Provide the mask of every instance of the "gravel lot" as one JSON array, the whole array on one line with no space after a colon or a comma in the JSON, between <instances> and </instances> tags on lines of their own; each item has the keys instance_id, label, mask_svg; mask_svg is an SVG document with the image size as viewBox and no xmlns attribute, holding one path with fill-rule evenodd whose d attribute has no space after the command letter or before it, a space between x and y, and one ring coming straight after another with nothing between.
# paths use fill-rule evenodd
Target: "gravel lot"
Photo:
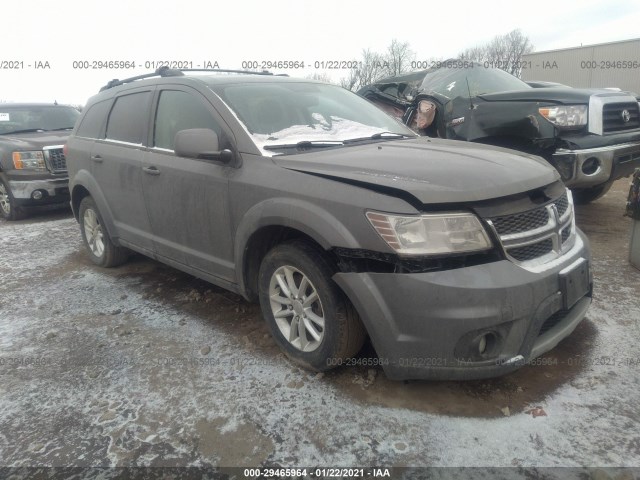
<instances>
[{"instance_id":1,"label":"gravel lot","mask_svg":"<svg viewBox=\"0 0 640 480\"><path fill-rule=\"evenodd\" d=\"M350 367L314 376L286 361L269 336L258 308L237 296L139 255L115 270L93 267L84 251L77 224L68 211L46 212L17 223L0 222L0 466L355 466L475 466L540 467L579 466L640 467L640 348L640 272L627 264L630 219L622 216L629 182L624 178L603 198L578 210L578 224L592 241L595 299L586 319L570 337L535 364L498 379L466 382L391 382L378 368Z\"/></svg>"}]
</instances>

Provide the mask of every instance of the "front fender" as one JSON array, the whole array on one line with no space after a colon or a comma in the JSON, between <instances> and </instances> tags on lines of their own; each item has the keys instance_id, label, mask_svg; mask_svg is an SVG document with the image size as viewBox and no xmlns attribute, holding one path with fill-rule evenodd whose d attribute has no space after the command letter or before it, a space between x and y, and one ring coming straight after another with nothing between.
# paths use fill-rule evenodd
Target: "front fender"
<instances>
[{"instance_id":1,"label":"front fender","mask_svg":"<svg viewBox=\"0 0 640 480\"><path fill-rule=\"evenodd\" d=\"M325 249L335 247L358 248L359 243L348 228L334 216L317 205L305 200L288 198L273 198L259 203L250 208L243 216L236 230L234 245L236 272L237 281L241 291L245 292L244 271L246 254L245 250L250 238L255 232L264 227L279 226L291 228L299 231L313 239Z\"/></svg>"}]
</instances>

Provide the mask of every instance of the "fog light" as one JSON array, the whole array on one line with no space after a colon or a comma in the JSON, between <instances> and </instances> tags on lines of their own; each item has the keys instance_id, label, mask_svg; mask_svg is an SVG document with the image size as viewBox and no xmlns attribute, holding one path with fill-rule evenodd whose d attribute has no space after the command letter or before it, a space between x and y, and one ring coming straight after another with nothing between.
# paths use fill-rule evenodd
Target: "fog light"
<instances>
[{"instance_id":1,"label":"fog light","mask_svg":"<svg viewBox=\"0 0 640 480\"><path fill-rule=\"evenodd\" d=\"M481 337L478 347L478 350L481 356L486 350L487 343L486 339L486 335Z\"/></svg>"},{"instance_id":2,"label":"fog light","mask_svg":"<svg viewBox=\"0 0 640 480\"><path fill-rule=\"evenodd\" d=\"M43 192L40 190L34 190L31 195L32 199L37 200L39 200L43 198Z\"/></svg>"},{"instance_id":3,"label":"fog light","mask_svg":"<svg viewBox=\"0 0 640 480\"><path fill-rule=\"evenodd\" d=\"M490 331L485 333L476 339L477 351L479 356L482 357L490 356L495 353L495 348L498 343L498 338L495 332Z\"/></svg>"},{"instance_id":4,"label":"fog light","mask_svg":"<svg viewBox=\"0 0 640 480\"><path fill-rule=\"evenodd\" d=\"M584 161L581 168L583 173L586 175L593 175L600 170L600 160L595 157L590 157Z\"/></svg>"},{"instance_id":5,"label":"fog light","mask_svg":"<svg viewBox=\"0 0 640 480\"><path fill-rule=\"evenodd\" d=\"M508 322L494 327L489 330L485 329L469 332L461 337L454 350L454 356L458 361L467 362L479 362L486 361L500 356L504 341L513 322Z\"/></svg>"}]
</instances>

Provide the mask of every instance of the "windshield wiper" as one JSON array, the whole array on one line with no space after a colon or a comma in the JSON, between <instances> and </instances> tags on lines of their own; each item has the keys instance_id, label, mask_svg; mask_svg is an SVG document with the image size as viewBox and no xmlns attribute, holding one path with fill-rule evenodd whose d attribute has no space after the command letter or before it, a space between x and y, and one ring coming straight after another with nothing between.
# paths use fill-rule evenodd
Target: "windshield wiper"
<instances>
[{"instance_id":1,"label":"windshield wiper","mask_svg":"<svg viewBox=\"0 0 640 480\"><path fill-rule=\"evenodd\" d=\"M324 141L301 141L294 144L281 144L267 145L262 148L269 150L273 150L291 148L300 149L319 148L323 148L341 146L345 143L342 141L322 140Z\"/></svg>"},{"instance_id":2,"label":"windshield wiper","mask_svg":"<svg viewBox=\"0 0 640 480\"><path fill-rule=\"evenodd\" d=\"M19 130L8 132L3 133L3 135L13 134L24 133L42 132L46 130L39 128L35 129L27 129Z\"/></svg>"},{"instance_id":3,"label":"windshield wiper","mask_svg":"<svg viewBox=\"0 0 640 480\"><path fill-rule=\"evenodd\" d=\"M345 140L344 143L346 144L350 143L354 143L371 140L391 139L408 138L415 138L415 136L400 133L385 131L387 132L382 132L376 133L370 136Z\"/></svg>"},{"instance_id":4,"label":"windshield wiper","mask_svg":"<svg viewBox=\"0 0 640 480\"><path fill-rule=\"evenodd\" d=\"M55 131L72 130L73 128L73 126L69 127L63 127L51 129L45 130L46 131Z\"/></svg>"}]
</instances>

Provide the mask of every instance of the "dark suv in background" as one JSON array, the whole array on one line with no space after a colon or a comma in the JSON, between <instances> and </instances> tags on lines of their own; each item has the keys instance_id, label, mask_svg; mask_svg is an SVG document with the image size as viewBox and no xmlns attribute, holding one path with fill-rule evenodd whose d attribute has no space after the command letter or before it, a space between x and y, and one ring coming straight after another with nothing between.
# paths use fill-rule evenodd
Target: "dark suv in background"
<instances>
[{"instance_id":1,"label":"dark suv in background","mask_svg":"<svg viewBox=\"0 0 640 480\"><path fill-rule=\"evenodd\" d=\"M265 74L205 74L163 69L153 74L110 83L90 99L67 144L72 206L91 260L99 266L110 267L125 261L130 248L258 302L275 340L291 359L315 371L342 365L359 350L368 334L379 357L375 360L391 378L479 378L506 373L552 348L579 324L591 302L590 254L587 240L575 224L572 198L554 169L540 158L480 145L420 137L364 99L335 85Z\"/></svg>"},{"instance_id":2,"label":"dark suv in background","mask_svg":"<svg viewBox=\"0 0 640 480\"><path fill-rule=\"evenodd\" d=\"M8 103L0 105L0 215L9 220L21 219L27 212L26 207L58 203L65 204L69 202L68 177L65 157L63 151L63 146L79 115L79 111L73 107L54 104Z\"/></svg>"}]
</instances>

